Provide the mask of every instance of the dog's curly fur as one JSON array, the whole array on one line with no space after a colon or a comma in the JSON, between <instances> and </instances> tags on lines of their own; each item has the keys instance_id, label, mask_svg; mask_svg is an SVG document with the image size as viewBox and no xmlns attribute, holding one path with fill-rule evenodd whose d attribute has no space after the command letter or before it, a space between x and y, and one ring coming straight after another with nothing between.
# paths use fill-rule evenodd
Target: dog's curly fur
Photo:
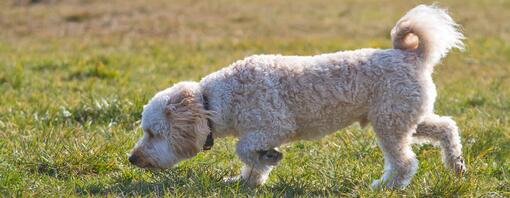
<instances>
[{"instance_id":1,"label":"dog's curly fur","mask_svg":"<svg viewBox=\"0 0 510 198\"><path fill-rule=\"evenodd\" d=\"M373 183L373 187L405 187L417 169L417 160L411 148L411 143L427 141L435 143L441 147L445 165L458 173L466 171L461 155L461 146L457 125L451 118L435 115L433 109L436 96L436 89L431 76L435 65L453 48L463 48L463 36L458 30L458 26L444 10L433 6L420 5L411 10L397 22L391 33L394 49L364 49L309 56L256 55L240 60L221 70L208 75L199 82L181 82L157 94L144 108L142 119L142 127L145 133L133 150L130 161L140 167L155 168L167 168L182 160L193 156L200 152L208 134L212 131L215 138L232 135L239 138L236 148L239 157L245 164L239 177L252 186L263 184L274 166L259 159L259 151L268 150L296 140L321 138L355 122L365 125L371 123L376 133L378 142L384 154L385 160L384 175ZM208 98L209 109L204 109L204 96ZM213 122L211 130L206 124L209 117Z\"/></svg>"}]
</instances>

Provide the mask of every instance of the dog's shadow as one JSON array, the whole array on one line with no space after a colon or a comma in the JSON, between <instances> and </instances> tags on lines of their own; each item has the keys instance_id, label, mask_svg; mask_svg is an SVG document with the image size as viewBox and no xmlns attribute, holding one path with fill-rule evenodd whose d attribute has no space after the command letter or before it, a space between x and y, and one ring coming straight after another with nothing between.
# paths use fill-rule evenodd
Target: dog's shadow
<instances>
[{"instance_id":1,"label":"dog's shadow","mask_svg":"<svg viewBox=\"0 0 510 198\"><path fill-rule=\"evenodd\" d=\"M145 196L153 194L162 195L167 191L171 191L173 190L171 186L167 186L163 183L157 182L139 181L120 180L116 180L113 185L103 186L105 185L94 184L83 187L79 187L75 190L80 194L85 195L114 195L129 196L138 195Z\"/></svg>"},{"instance_id":2,"label":"dog's shadow","mask_svg":"<svg viewBox=\"0 0 510 198\"><path fill-rule=\"evenodd\" d=\"M210 188L220 181L216 181L215 171L198 169L200 170L184 169L173 169L168 171L158 172L154 172L136 171L136 173L122 174L114 177L112 181L107 182L108 184L101 183L84 185L76 188L76 192L83 195L119 195L124 196L139 195L143 196L154 195L174 194L174 192L184 192L189 189L194 191L197 189L204 190ZM143 174L145 178L140 178L138 174Z\"/></svg>"},{"instance_id":3,"label":"dog's shadow","mask_svg":"<svg viewBox=\"0 0 510 198\"><path fill-rule=\"evenodd\" d=\"M111 185L97 184L92 184L76 188L77 193L84 195L97 195L104 196L109 195L132 196L148 196L152 195L161 196L169 194L174 195L185 194L191 191L200 196L209 196L212 194L235 194L239 195L254 196L261 192L271 193L274 196L286 196L290 195L295 196L303 195L312 196L317 196L331 194L331 190L321 189L316 189L300 185L299 183L293 182L283 179L278 179L274 182L268 185L257 188L251 188L243 184L243 182L237 182L227 183L223 181L224 174L217 174L211 175L205 172L188 170L186 174L173 173L161 175L157 175L147 180L135 180L131 178L123 177L119 177L115 178ZM201 178L204 176L209 178Z\"/></svg>"}]
</instances>

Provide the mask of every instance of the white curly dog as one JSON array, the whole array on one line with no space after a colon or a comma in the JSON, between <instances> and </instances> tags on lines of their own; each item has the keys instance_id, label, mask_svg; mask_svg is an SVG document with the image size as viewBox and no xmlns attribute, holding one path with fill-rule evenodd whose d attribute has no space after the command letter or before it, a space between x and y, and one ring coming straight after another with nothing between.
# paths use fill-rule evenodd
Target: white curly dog
<instances>
[{"instance_id":1,"label":"white curly dog","mask_svg":"<svg viewBox=\"0 0 510 198\"><path fill-rule=\"evenodd\" d=\"M211 148L214 138L234 136L239 138L236 147L237 155L245 165L238 177L251 186L261 185L266 181L271 170L283 156L276 148L291 141L317 139L357 122L363 126L371 122L385 160L384 175L373 182L372 187L406 187L417 170L417 159L411 148L411 144L426 141L440 146L445 165L457 173L462 173L466 170L461 154L461 146L458 128L452 119L434 114L434 104L436 97L436 88L432 79L433 68L453 48L463 49L463 34L458 31L459 27L444 10L434 6L418 5L399 20L391 32L393 49L363 49L308 56L257 55L248 57L205 77L199 82L181 82L156 94L144 107L141 124L144 134L132 151L128 161L139 167L153 169L162 169L170 167L182 160L195 156L198 152Z\"/></svg>"}]
</instances>

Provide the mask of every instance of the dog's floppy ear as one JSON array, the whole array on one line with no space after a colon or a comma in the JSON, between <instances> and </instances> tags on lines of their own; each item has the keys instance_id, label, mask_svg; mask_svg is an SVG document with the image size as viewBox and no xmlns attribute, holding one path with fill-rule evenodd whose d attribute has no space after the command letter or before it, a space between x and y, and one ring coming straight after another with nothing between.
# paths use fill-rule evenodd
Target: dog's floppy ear
<instances>
[{"instance_id":1,"label":"dog's floppy ear","mask_svg":"<svg viewBox=\"0 0 510 198\"><path fill-rule=\"evenodd\" d=\"M176 116L179 114L186 114L180 116L184 116L189 116L189 114L193 112L190 111L195 111L198 105L193 93L191 90L184 88L178 92L180 93L170 99L169 99L165 107L165 112L167 116Z\"/></svg>"},{"instance_id":2,"label":"dog's floppy ear","mask_svg":"<svg viewBox=\"0 0 510 198\"><path fill-rule=\"evenodd\" d=\"M207 121L208 112L204 109L199 92L189 87L180 87L176 95L173 95L168 101L165 107L165 113L171 124L172 132L170 135L173 141L172 145L178 156L187 158L193 156L200 151L203 139L209 132Z\"/></svg>"},{"instance_id":3,"label":"dog's floppy ear","mask_svg":"<svg viewBox=\"0 0 510 198\"><path fill-rule=\"evenodd\" d=\"M171 116L175 111L176 113L176 105L174 104L168 103L165 108L165 112L167 116Z\"/></svg>"}]
</instances>

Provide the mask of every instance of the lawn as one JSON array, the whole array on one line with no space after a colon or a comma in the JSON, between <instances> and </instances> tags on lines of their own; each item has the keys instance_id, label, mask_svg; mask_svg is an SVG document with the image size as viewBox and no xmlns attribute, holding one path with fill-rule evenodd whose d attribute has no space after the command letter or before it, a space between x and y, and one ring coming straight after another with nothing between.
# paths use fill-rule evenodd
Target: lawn
<instances>
[{"instance_id":1,"label":"lawn","mask_svg":"<svg viewBox=\"0 0 510 198\"><path fill-rule=\"evenodd\" d=\"M272 173L267 185L253 190L239 183L224 184L221 177L237 174L241 165L234 152L235 138L217 140L213 149L181 163L174 168L159 172L144 171L129 164L127 154L142 133L139 127L142 107L156 92L182 80L196 80L250 54L271 53L307 55L366 47L390 48L389 32L399 17L420 2L399 0L337 1L231 1L223 0L215 1L113 0L109 1L93 0L7 0L0 3L0 196L64 196L214 196L264 196L435 197L510 197L510 22L510 1L441 1L440 5L448 7L452 15L464 28L467 48L465 52L454 51L435 68L434 79L438 87L437 114L453 116L460 128L468 173L459 178L452 175L442 165L438 149L428 145L413 147L420 161L418 173L406 189L371 191L370 183L382 174L383 159L371 128L361 128L357 124L316 141L292 143L283 147L284 159Z\"/></svg>"}]
</instances>

